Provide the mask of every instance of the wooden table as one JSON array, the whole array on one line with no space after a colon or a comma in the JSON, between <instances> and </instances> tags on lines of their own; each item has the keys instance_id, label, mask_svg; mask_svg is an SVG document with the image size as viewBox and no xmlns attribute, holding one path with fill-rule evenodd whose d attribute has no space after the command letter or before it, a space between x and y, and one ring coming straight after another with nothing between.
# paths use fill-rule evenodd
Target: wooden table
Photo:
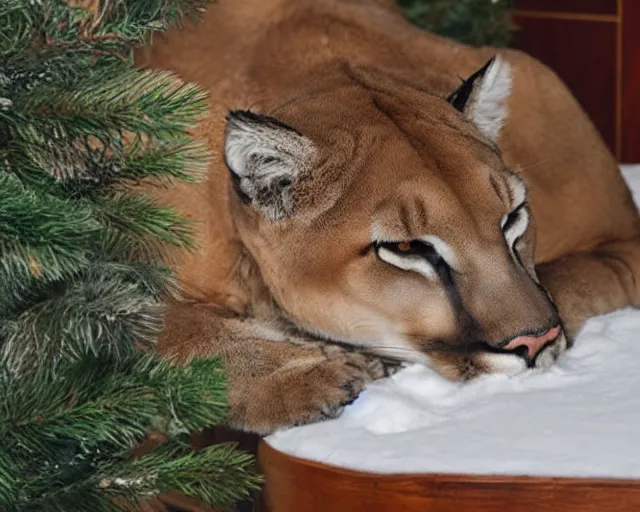
<instances>
[{"instance_id":1,"label":"wooden table","mask_svg":"<svg viewBox=\"0 0 640 512\"><path fill-rule=\"evenodd\" d=\"M429 474L383 475L346 470L288 456L274 449L262 441L258 451L260 467L266 479L263 494L263 511L268 512L571 512L640 512L640 480L622 480L480 476Z\"/></svg>"}]
</instances>

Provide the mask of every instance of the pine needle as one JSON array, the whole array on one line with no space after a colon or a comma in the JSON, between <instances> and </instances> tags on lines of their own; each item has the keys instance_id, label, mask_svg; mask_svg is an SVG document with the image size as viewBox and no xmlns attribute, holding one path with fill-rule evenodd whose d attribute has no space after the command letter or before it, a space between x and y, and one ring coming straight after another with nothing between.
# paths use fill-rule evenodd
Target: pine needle
<instances>
[{"instance_id":1,"label":"pine needle","mask_svg":"<svg viewBox=\"0 0 640 512\"><path fill-rule=\"evenodd\" d=\"M219 361L206 358L178 368L156 356L153 345L161 328L166 297L177 294L174 278L162 262L167 248L193 249L192 226L175 211L131 189L142 182L171 187L176 180L197 181L206 170L209 156L203 143L192 139L191 130L207 111L207 94L170 73L137 70L132 67L132 51L157 31L201 15L207 0L3 0L0 9L0 510L10 512L74 512L119 510L124 503L136 506L161 492L174 488L207 504L226 507L247 496L259 485L252 458L227 444L195 452L186 443L193 433L225 421L227 413L227 391L224 371ZM144 457L135 459L130 452L153 429L169 440Z\"/></svg>"}]
</instances>

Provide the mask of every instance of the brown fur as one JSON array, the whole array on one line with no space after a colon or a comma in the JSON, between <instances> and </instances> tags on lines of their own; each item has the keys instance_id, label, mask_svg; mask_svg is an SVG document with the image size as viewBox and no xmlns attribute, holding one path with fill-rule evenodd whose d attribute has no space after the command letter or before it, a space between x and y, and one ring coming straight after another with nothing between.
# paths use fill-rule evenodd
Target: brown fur
<instances>
[{"instance_id":1,"label":"brown fur","mask_svg":"<svg viewBox=\"0 0 640 512\"><path fill-rule=\"evenodd\" d=\"M538 278L552 296L570 337L589 317L640 302L635 276L640 274L639 218L615 161L575 99L549 68L515 50L499 50L513 72L513 91L508 102L509 113L497 148L443 99L498 51L490 48L474 49L419 30L404 20L392 0L218 0L199 24L157 35L153 44L138 51L138 65L175 71L186 80L197 82L211 93L211 114L196 132L209 143L215 157L206 182L154 192L160 200L173 204L199 223L197 253L176 255L175 267L188 302L171 305L158 350L180 360L210 354L222 356L230 372L233 426L266 434L277 427L335 416L371 380L387 373L375 358L319 342L311 333L407 360L426 360L446 376L457 379L500 370L482 351L489 346L499 347L518 333L549 327L555 322L555 309L530 273L535 262ZM313 168L292 187L292 215L275 222L238 198L222 157L228 109L247 109L274 117L297 130L315 145ZM372 220L400 241L434 233L454 248L459 269L454 279L467 315L464 320L441 285L379 261L370 243ZM500 218L508 212L510 168L525 181L534 223L521 243L526 270L512 262L499 229ZM548 350L554 358L566 345L564 338ZM481 351L474 343L481 338L485 346Z\"/></svg>"}]
</instances>

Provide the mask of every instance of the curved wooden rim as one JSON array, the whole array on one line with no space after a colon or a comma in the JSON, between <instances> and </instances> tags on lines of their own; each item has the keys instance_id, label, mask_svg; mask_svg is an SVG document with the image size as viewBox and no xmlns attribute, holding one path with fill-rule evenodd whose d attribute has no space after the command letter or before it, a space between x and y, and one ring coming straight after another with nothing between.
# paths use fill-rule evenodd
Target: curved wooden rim
<instances>
[{"instance_id":1,"label":"curved wooden rim","mask_svg":"<svg viewBox=\"0 0 640 512\"><path fill-rule=\"evenodd\" d=\"M589 482L589 485L623 487L630 485L640 485L640 480L630 479L578 477L573 478L567 477L557 477L521 475L487 475L452 473L396 473L390 474L359 471L301 458L287 454L272 447L268 442L261 440L259 444L258 455L260 460L268 459L270 463L294 464L347 477L356 478L395 481L401 481L408 478L417 479L425 478L435 482L459 481L462 479L468 482L491 483L500 483L517 481L521 483L529 482L535 484L543 482Z\"/></svg>"},{"instance_id":2,"label":"curved wooden rim","mask_svg":"<svg viewBox=\"0 0 640 512\"><path fill-rule=\"evenodd\" d=\"M640 480L628 479L584 478L446 474L378 474L351 470L290 456L261 441L258 451L260 468L265 477L263 500L266 512L394 512L398 511L409 512L459 512L467 510L477 512L562 511L635 512L640 510Z\"/></svg>"}]
</instances>

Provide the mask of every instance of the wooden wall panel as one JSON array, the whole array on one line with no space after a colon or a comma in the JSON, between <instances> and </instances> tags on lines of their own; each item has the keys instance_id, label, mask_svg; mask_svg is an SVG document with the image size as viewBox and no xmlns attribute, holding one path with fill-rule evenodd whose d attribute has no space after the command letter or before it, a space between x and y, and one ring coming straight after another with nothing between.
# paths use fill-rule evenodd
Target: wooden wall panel
<instances>
[{"instance_id":1,"label":"wooden wall panel","mask_svg":"<svg viewBox=\"0 0 640 512\"><path fill-rule=\"evenodd\" d=\"M622 54L621 61L622 86L621 109L621 160L625 162L640 162L640 0L625 0L621 2L623 13L621 43Z\"/></svg>"},{"instance_id":2,"label":"wooden wall panel","mask_svg":"<svg viewBox=\"0 0 640 512\"><path fill-rule=\"evenodd\" d=\"M520 29L512 46L522 49L551 67L568 86L596 125L604 139L612 151L616 152L616 74L617 24L595 21L520 16L516 13L513 18L514 22Z\"/></svg>"},{"instance_id":3,"label":"wooden wall panel","mask_svg":"<svg viewBox=\"0 0 640 512\"><path fill-rule=\"evenodd\" d=\"M554 69L568 85L594 122L613 153L622 163L640 163L640 61L640 0L514 0L513 20L522 29L516 36L514 47L524 50Z\"/></svg>"},{"instance_id":4,"label":"wooden wall panel","mask_svg":"<svg viewBox=\"0 0 640 512\"><path fill-rule=\"evenodd\" d=\"M617 0L515 0L515 4L518 9L544 11L550 11L570 13L614 14L617 14Z\"/></svg>"}]
</instances>

